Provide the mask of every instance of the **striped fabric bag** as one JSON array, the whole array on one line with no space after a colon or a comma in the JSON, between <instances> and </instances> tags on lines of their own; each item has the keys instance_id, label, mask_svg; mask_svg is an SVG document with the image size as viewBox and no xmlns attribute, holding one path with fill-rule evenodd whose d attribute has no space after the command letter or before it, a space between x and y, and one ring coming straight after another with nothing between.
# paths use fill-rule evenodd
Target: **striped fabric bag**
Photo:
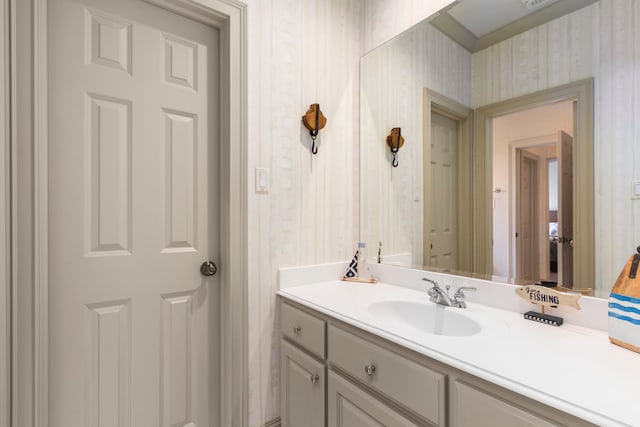
<instances>
[{"instance_id":1,"label":"striped fabric bag","mask_svg":"<svg viewBox=\"0 0 640 427\"><path fill-rule=\"evenodd\" d=\"M640 352L640 272L638 271L640 262L640 245L636 253L629 259L617 280L612 290L609 301L609 335L611 342L636 352Z\"/></svg>"}]
</instances>

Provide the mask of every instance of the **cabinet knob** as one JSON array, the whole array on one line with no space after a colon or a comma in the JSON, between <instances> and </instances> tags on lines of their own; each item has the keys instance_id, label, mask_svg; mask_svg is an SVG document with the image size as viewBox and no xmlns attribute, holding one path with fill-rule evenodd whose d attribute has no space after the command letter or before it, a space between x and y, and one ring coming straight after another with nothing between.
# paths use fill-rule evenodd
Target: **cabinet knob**
<instances>
[{"instance_id":1,"label":"cabinet knob","mask_svg":"<svg viewBox=\"0 0 640 427\"><path fill-rule=\"evenodd\" d=\"M376 371L376 369L375 365L371 364L365 366L364 370L367 376L373 376Z\"/></svg>"},{"instance_id":2,"label":"cabinet knob","mask_svg":"<svg viewBox=\"0 0 640 427\"><path fill-rule=\"evenodd\" d=\"M298 335L299 334L301 333L302 328L299 326L294 326L293 329L294 334Z\"/></svg>"},{"instance_id":3,"label":"cabinet knob","mask_svg":"<svg viewBox=\"0 0 640 427\"><path fill-rule=\"evenodd\" d=\"M312 374L310 378L312 384L316 384L319 380L320 378L318 374Z\"/></svg>"}]
</instances>

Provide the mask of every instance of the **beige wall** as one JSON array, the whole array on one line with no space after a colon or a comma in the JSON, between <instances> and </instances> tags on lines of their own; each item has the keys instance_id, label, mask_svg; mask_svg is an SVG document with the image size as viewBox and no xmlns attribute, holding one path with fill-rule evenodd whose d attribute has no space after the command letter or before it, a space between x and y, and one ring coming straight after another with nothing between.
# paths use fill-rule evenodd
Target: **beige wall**
<instances>
[{"instance_id":1,"label":"beige wall","mask_svg":"<svg viewBox=\"0 0 640 427\"><path fill-rule=\"evenodd\" d=\"M366 53L415 25L444 7L454 2L454 0L364 0L364 19L361 36L363 53Z\"/></svg>"},{"instance_id":2,"label":"beige wall","mask_svg":"<svg viewBox=\"0 0 640 427\"><path fill-rule=\"evenodd\" d=\"M358 235L358 205L359 57L408 28L452 1L441 0L248 0L249 22L249 208L250 216L249 233L250 257L247 261L249 272L249 385L250 427L258 426L279 415L278 331L274 309L278 267L349 259ZM476 106L594 75L596 79L596 113L607 116L596 125L596 169L610 174L598 174L596 206L617 206L596 216L599 256L612 265L620 265L640 241L639 224L633 224L633 218L640 217L640 203L629 198L630 182L640 178L639 158L640 127L634 124L633 113L640 111L640 92L639 50L629 47L637 40L640 6L630 0L616 2L604 0L598 4L517 37L523 44L517 51L512 40L474 55L473 96L471 103ZM321 132L319 154L311 157L306 131L300 126L300 117L312 102L319 102L328 120L328 126ZM254 167L269 167L271 172L271 192L261 196L253 193ZM599 268L597 272L601 281L611 281L619 267ZM607 235L625 231L625 238L617 243ZM572 49L569 55L560 55L558 49L566 45ZM579 23L578 30L566 31L569 21ZM400 162L409 162L409 154L401 152ZM600 57L606 58L606 65L593 66ZM629 90L634 87L635 101ZM614 62L618 71L611 71Z\"/></svg>"},{"instance_id":3,"label":"beige wall","mask_svg":"<svg viewBox=\"0 0 640 427\"><path fill-rule=\"evenodd\" d=\"M344 260L350 257L357 241L357 224L358 182L357 178L358 112L361 0L248 0L249 121L248 126L249 166L249 258L246 263L249 273L249 385L249 427L259 426L279 415L279 332L275 310L275 293L277 289L277 268ZM301 117L313 102L318 102L329 122L320 133L318 155L311 155L309 133L301 124ZM270 193L257 195L254 190L254 167L270 168Z\"/></svg>"},{"instance_id":4,"label":"beige wall","mask_svg":"<svg viewBox=\"0 0 640 427\"><path fill-rule=\"evenodd\" d=\"M595 83L595 119L594 124L595 166L595 232L596 286L607 289L600 295L605 296L628 258L640 242L640 200L631 198L631 183L640 180L640 126L637 119L640 108L640 2L632 0L603 0L593 5L531 30L473 55L473 103L475 107L593 76Z\"/></svg>"},{"instance_id":5,"label":"beige wall","mask_svg":"<svg viewBox=\"0 0 640 427\"><path fill-rule=\"evenodd\" d=\"M359 61L362 54L407 29L453 0L245 0L248 5L249 103L249 240L250 252L247 264L249 271L249 427L259 426L279 415L279 332L275 307L278 268L343 260L352 256L358 237L359 187ZM300 118L312 102L318 102L328 121L326 128L320 132L318 155L311 156L308 132L301 126ZM253 187L255 166L270 168L271 188L269 194L256 194Z\"/></svg>"},{"instance_id":6,"label":"beige wall","mask_svg":"<svg viewBox=\"0 0 640 427\"><path fill-rule=\"evenodd\" d=\"M361 239L374 247L370 251L370 257L375 251L375 246L381 240L385 257L404 255L416 265L421 264L423 259L423 140L423 89L428 88L464 105L471 105L471 54L430 25L423 25L412 29L384 46L369 53L363 59L361 65L362 90L360 101L360 111L362 127L360 161L362 169ZM393 127L400 127L406 144L398 152L398 168L392 168L390 151L385 142L387 136Z\"/></svg>"}]
</instances>

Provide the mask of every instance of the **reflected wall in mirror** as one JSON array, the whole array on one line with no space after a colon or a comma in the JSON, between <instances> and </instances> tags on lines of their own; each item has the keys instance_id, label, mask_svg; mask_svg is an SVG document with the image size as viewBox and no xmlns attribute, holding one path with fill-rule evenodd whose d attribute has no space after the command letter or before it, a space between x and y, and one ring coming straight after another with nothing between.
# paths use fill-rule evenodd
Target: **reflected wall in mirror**
<instances>
[{"instance_id":1,"label":"reflected wall in mirror","mask_svg":"<svg viewBox=\"0 0 640 427\"><path fill-rule=\"evenodd\" d=\"M633 0L601 0L592 4L472 53L425 21L364 56L361 62L361 239L375 247L381 240L383 247L383 262L413 266L433 264L447 270L461 270L462 274L492 273L509 282L519 258L495 238L491 249L491 272L477 263L478 258L487 257L487 250L477 238L480 227L491 229L498 218L493 209L496 188L500 188L505 201L515 185L515 179L494 183L489 179L486 191L471 190L479 174L492 175L492 169L477 170L478 155L488 157L486 152L476 153L475 141L465 139L462 116L451 111L455 105L473 109L590 78L594 81L593 154L594 200L593 204L595 269L591 283L574 283L577 288L595 287L597 296L606 297L628 256L640 242L640 197L631 190L640 179L640 127L636 118L640 102L640 3ZM392 168L384 137L391 127L401 127L405 141L398 168ZM448 241L458 244L452 256L445 250L432 254L428 235L434 230L441 235L458 233ZM573 126L561 125L550 128L540 125L534 133L522 138L512 137L512 145L525 138L543 139L562 131L573 137ZM440 147L441 155L432 157L431 136L434 116L442 134L450 138L452 149ZM538 249L549 245L548 257L534 261L550 268L548 278L553 280L551 245L538 236ZM531 220L540 229L553 220L532 215ZM486 219L477 207L479 199L490 209ZM554 156L538 155L545 163ZM549 218L553 218L553 209L545 209ZM428 102L430 92L437 100Z\"/></svg>"}]
</instances>

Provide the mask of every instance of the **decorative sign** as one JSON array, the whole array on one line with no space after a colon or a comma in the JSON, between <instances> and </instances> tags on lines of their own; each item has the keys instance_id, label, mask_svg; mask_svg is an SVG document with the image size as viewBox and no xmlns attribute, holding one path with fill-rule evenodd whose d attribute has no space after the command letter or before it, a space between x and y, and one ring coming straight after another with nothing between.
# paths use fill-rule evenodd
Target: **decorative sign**
<instances>
[{"instance_id":1,"label":"decorative sign","mask_svg":"<svg viewBox=\"0 0 640 427\"><path fill-rule=\"evenodd\" d=\"M554 306L567 305L579 310L580 308L578 301L581 295L564 293L543 286L535 285L519 287L516 291L517 294L524 299L532 303L540 304L544 306Z\"/></svg>"},{"instance_id":2,"label":"decorative sign","mask_svg":"<svg viewBox=\"0 0 640 427\"><path fill-rule=\"evenodd\" d=\"M535 285L518 287L515 292L522 298L531 303L537 304L541 305L541 313L530 311L524 314L525 319L531 320L555 326L559 326L564 322L561 317L546 315L544 311L545 306L557 307L558 306L569 306L579 310L580 308L578 301L581 296L580 294L563 293L543 286Z\"/></svg>"}]
</instances>

